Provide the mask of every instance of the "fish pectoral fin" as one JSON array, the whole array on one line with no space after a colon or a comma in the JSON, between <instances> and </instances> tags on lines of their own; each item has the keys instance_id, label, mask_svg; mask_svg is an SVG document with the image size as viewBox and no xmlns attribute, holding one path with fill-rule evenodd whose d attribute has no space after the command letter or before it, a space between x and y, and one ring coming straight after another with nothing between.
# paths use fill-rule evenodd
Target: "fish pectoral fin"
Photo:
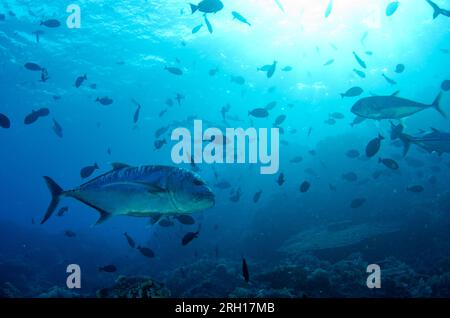
<instances>
[{"instance_id":1,"label":"fish pectoral fin","mask_svg":"<svg viewBox=\"0 0 450 318\"><path fill-rule=\"evenodd\" d=\"M99 219L97 221L94 225L98 225L101 224L107 220L112 216L112 214L97 208L96 209L98 212L99 210L100 215Z\"/></svg>"},{"instance_id":2,"label":"fish pectoral fin","mask_svg":"<svg viewBox=\"0 0 450 318\"><path fill-rule=\"evenodd\" d=\"M151 215L149 220L149 224L153 225L155 224L161 219L162 215L163 214L157 213L152 215Z\"/></svg>"}]
</instances>

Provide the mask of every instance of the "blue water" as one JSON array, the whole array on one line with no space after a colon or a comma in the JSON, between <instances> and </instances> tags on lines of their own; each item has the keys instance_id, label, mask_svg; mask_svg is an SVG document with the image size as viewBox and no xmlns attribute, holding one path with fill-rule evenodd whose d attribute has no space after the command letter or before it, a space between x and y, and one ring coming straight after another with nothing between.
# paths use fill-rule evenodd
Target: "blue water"
<instances>
[{"instance_id":1,"label":"blue water","mask_svg":"<svg viewBox=\"0 0 450 318\"><path fill-rule=\"evenodd\" d=\"M9 129L0 128L1 185L0 198L0 297L95 296L95 290L113 285L118 275L150 277L167 285L174 297L280 296L285 297L411 297L450 296L447 280L450 274L449 195L450 161L447 154L425 153L413 145L405 158L400 145L389 140L390 122L369 120L353 127L352 105L360 98L375 95L389 95L399 90L399 96L430 105L441 90L441 83L450 77L450 47L449 18L441 15L434 19L432 7L423 0L401 1L395 14L386 17L385 9L391 1L335 0L329 17L323 16L330 1L280 0L284 13L273 0L223 1L223 10L207 16L214 30L210 34L205 24L195 35L191 29L204 22L201 12L191 13L188 1L76 1L81 9L81 29L68 29L65 22L70 1L2 1L0 8L0 81L0 111L12 121ZM64 199L60 204L70 208L63 217L52 216L45 224L39 225L51 197L41 176L50 176L66 190L81 185L80 168L97 163L100 167L93 176L110 171L110 162L123 162L132 165L172 165L170 133L178 126L193 129L193 119L202 119L207 127L271 128L276 117L283 114L288 117L282 125L279 173L262 176L259 164L198 164L199 173L212 187L216 196L216 206L193 214L197 224L188 227L177 222L169 228L149 224L147 219L119 216L93 227L99 215L94 209L72 199ZM431 108L401 120L410 135L431 127L450 132L448 120ZM366 264L379 263L385 274L381 290L369 290L366 286ZM82 268L82 289L66 289L66 265L74 263ZM365 145L379 134L386 137L377 156L368 160L364 154ZM156 257L150 260L128 246L122 233L128 232L138 244L152 249ZM349 237L344 243L323 232L330 224L343 223ZM266 119L249 117L248 111L276 100L277 104ZM25 126L25 115L45 106L51 114ZM308 233L300 241L311 248L286 251L287 242L300 233ZM40 73L27 70L23 64L31 61L47 69L50 79L40 82ZM401 168L394 172L378 163L378 157L395 159ZM246 284L240 275L243 256L249 265L252 284ZM279 62L272 79L256 69L275 61ZM182 247L181 239L187 232L196 231L201 223L199 238ZM343 98L339 95L355 85L364 89L362 96ZM382 224L376 233L351 233L360 224L371 226ZM40 27L41 20L57 19L63 24L57 28ZM231 11L242 13L251 26L232 19ZM366 198L365 204L356 210L349 207L354 198ZM54 134L52 118L63 127L63 139ZM105 95L113 99L113 105L104 106L94 100ZM332 125L325 123L335 111L345 116ZM98 272L98 266L117 265L116 273ZM136 107L132 98L142 105L138 123L132 123ZM449 114L449 93L443 92L441 106ZM167 66L180 68L184 75L176 76L163 69ZM353 183L342 179L342 175L353 171L358 177ZM87 79L79 89L73 86L77 77L87 74ZM232 192L240 187L242 195L237 203L230 200ZM406 191L410 185L423 185L422 194ZM220 109L228 103L232 105L224 123ZM305 181L312 183L309 191L301 194L298 187ZM354 160L344 154L353 148L362 154ZM368 65L363 70L351 52L356 52ZM231 76L242 76L246 83L240 86L230 80ZM232 187L223 189L212 186L225 179ZM166 138L167 144L155 150L154 140ZM450 9L450 1L435 0L440 7ZM160 127L171 127L159 138L154 135ZM280 186L275 181L282 172L287 182ZM406 65L403 74L395 73L396 64ZM253 203L253 195L262 189L261 201ZM44 30L37 44L33 31ZM77 233L75 238L64 236L66 229ZM352 69L366 72L366 78L360 78ZM396 81L395 85L388 84L382 74ZM178 106L175 94L186 97ZM290 162L296 156L303 156L300 163ZM210 76L208 71L218 68L217 74ZM7 294L13 284L17 292ZM61 294L47 294L56 289ZM282 71L288 65L293 71ZM381 170L379 178L372 175Z\"/></svg>"}]
</instances>

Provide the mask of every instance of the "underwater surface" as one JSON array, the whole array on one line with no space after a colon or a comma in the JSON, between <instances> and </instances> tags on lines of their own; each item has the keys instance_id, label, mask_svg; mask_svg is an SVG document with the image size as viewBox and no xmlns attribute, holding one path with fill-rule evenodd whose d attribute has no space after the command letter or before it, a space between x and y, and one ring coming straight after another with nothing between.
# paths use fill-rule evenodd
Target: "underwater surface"
<instances>
[{"instance_id":1,"label":"underwater surface","mask_svg":"<svg viewBox=\"0 0 450 318\"><path fill-rule=\"evenodd\" d=\"M388 0L206 0L190 4L188 0L73 1L13 0L0 0L0 203L0 297L450 297L450 123L450 65L449 0ZM203 130L214 127L225 133L226 128L265 129L275 141L279 131L279 143L265 150L280 157L275 173L261 174L262 162L224 163L199 163L195 149L183 155L196 160L179 164L173 161L173 132L182 127L194 134L194 120L202 120ZM248 137L246 148L228 147L229 139L202 140L201 136L191 144L248 152L255 142L263 150L264 143ZM81 288L67 288L68 265L77 264L81 272ZM377 264L381 270L381 288L368 288L369 264Z\"/></svg>"}]
</instances>

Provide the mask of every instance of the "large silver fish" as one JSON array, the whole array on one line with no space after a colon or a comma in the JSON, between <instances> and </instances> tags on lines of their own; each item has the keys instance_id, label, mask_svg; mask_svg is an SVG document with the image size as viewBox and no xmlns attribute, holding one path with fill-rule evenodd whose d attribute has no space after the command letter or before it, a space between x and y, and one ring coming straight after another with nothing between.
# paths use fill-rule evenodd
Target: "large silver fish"
<instances>
[{"instance_id":1,"label":"large silver fish","mask_svg":"<svg viewBox=\"0 0 450 318\"><path fill-rule=\"evenodd\" d=\"M215 200L214 194L210 188L197 174L185 169L167 166L150 166L132 167L122 164L113 164L113 170L95 178L88 182L72 190L65 191L49 177L44 177L53 197L41 224L47 221L53 213L62 197L72 197L95 209L101 214L96 224L100 224L112 216L121 215L140 217L152 217L164 215L182 215L209 208L214 206Z\"/></svg>"},{"instance_id":2,"label":"large silver fish","mask_svg":"<svg viewBox=\"0 0 450 318\"><path fill-rule=\"evenodd\" d=\"M404 146L404 155L406 155L410 148L411 144L414 144L423 149L431 153L435 152L439 155L442 155L444 153L450 153L450 133L442 132L436 129L431 128L431 132L423 132L415 136L409 135L403 132L403 127L401 124L397 125L391 124L391 139L394 140L398 138L403 142Z\"/></svg>"},{"instance_id":3,"label":"large silver fish","mask_svg":"<svg viewBox=\"0 0 450 318\"><path fill-rule=\"evenodd\" d=\"M351 110L353 113L361 117L378 120L387 119L400 119L414 114L429 108L435 108L444 118L446 115L439 105L441 94L440 92L439 94L433 102L432 104L425 104L391 95L392 96L373 96L360 99L354 104Z\"/></svg>"}]
</instances>

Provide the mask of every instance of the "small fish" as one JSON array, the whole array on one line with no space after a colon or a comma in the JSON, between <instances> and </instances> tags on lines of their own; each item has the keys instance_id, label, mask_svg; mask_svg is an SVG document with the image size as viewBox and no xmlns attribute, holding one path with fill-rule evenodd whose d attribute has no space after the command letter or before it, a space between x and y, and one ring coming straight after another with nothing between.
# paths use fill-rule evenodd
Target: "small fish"
<instances>
[{"instance_id":1,"label":"small fish","mask_svg":"<svg viewBox=\"0 0 450 318\"><path fill-rule=\"evenodd\" d=\"M37 121L40 117L44 117L48 116L50 112L48 108L40 108L42 109L34 110L24 118L24 123L25 125L29 125Z\"/></svg>"},{"instance_id":2,"label":"small fish","mask_svg":"<svg viewBox=\"0 0 450 318\"><path fill-rule=\"evenodd\" d=\"M336 120L332 118L330 118L326 120L325 119L324 123L327 124L331 126L336 124Z\"/></svg>"},{"instance_id":3,"label":"small fish","mask_svg":"<svg viewBox=\"0 0 450 318\"><path fill-rule=\"evenodd\" d=\"M403 64L397 64L395 70L396 73L403 73L405 69L405 65Z\"/></svg>"},{"instance_id":4,"label":"small fish","mask_svg":"<svg viewBox=\"0 0 450 318\"><path fill-rule=\"evenodd\" d=\"M204 20L208 30L211 35L213 32L213 28L211 24L207 18L207 16L208 15L204 14Z\"/></svg>"},{"instance_id":5,"label":"small fish","mask_svg":"<svg viewBox=\"0 0 450 318\"><path fill-rule=\"evenodd\" d=\"M69 208L66 206L62 207L61 207L57 213L58 218L59 217L62 217L68 210Z\"/></svg>"},{"instance_id":6,"label":"small fish","mask_svg":"<svg viewBox=\"0 0 450 318\"><path fill-rule=\"evenodd\" d=\"M277 184L280 186L282 186L285 182L285 178L283 173L280 173L280 174L277 180Z\"/></svg>"},{"instance_id":7,"label":"small fish","mask_svg":"<svg viewBox=\"0 0 450 318\"><path fill-rule=\"evenodd\" d=\"M378 163L382 163L384 165L388 168L392 170L397 170L399 169L399 165L398 164L395 160L386 158L384 160L383 158L379 158Z\"/></svg>"},{"instance_id":8,"label":"small fish","mask_svg":"<svg viewBox=\"0 0 450 318\"><path fill-rule=\"evenodd\" d=\"M175 67L167 67L167 66L163 69L165 70L172 74L179 76L183 75L183 71L179 68Z\"/></svg>"},{"instance_id":9,"label":"small fish","mask_svg":"<svg viewBox=\"0 0 450 318\"><path fill-rule=\"evenodd\" d=\"M269 116L269 115L268 111L264 108L256 108L248 112L249 117L250 115L257 118L264 118Z\"/></svg>"},{"instance_id":10,"label":"small fish","mask_svg":"<svg viewBox=\"0 0 450 318\"><path fill-rule=\"evenodd\" d=\"M61 96L57 95L53 95L52 97L54 100L55 101L61 100Z\"/></svg>"},{"instance_id":11,"label":"small fish","mask_svg":"<svg viewBox=\"0 0 450 318\"><path fill-rule=\"evenodd\" d=\"M117 271L117 269L115 265L105 265L107 266L99 267L99 271L102 272L113 273Z\"/></svg>"},{"instance_id":12,"label":"small fish","mask_svg":"<svg viewBox=\"0 0 450 318\"><path fill-rule=\"evenodd\" d=\"M392 79L388 77L383 73L382 75L388 83L392 85L396 85L398 83Z\"/></svg>"},{"instance_id":13,"label":"small fish","mask_svg":"<svg viewBox=\"0 0 450 318\"><path fill-rule=\"evenodd\" d=\"M46 68L42 68L41 73L41 82L45 82L50 78L48 72Z\"/></svg>"},{"instance_id":14,"label":"small fish","mask_svg":"<svg viewBox=\"0 0 450 318\"><path fill-rule=\"evenodd\" d=\"M202 24L195 26L192 30L192 34L194 34L198 32L203 26L203 24Z\"/></svg>"},{"instance_id":15,"label":"small fish","mask_svg":"<svg viewBox=\"0 0 450 318\"><path fill-rule=\"evenodd\" d=\"M278 8L284 13L285 13L284 8L280 1L279 0L275 0L275 2Z\"/></svg>"},{"instance_id":16,"label":"small fish","mask_svg":"<svg viewBox=\"0 0 450 318\"><path fill-rule=\"evenodd\" d=\"M97 96L96 102L98 102L103 105L106 106L108 106L112 104L113 103L113 99L110 98L105 96L105 97L98 98Z\"/></svg>"},{"instance_id":17,"label":"small fish","mask_svg":"<svg viewBox=\"0 0 450 318\"><path fill-rule=\"evenodd\" d=\"M136 245L134 239L133 241L132 237L127 234L127 232L125 232L124 235L128 243L128 244L131 248L135 248Z\"/></svg>"},{"instance_id":18,"label":"small fish","mask_svg":"<svg viewBox=\"0 0 450 318\"><path fill-rule=\"evenodd\" d=\"M360 152L359 151L355 149L351 149L346 152L346 156L353 159L356 158L358 158L360 156Z\"/></svg>"},{"instance_id":19,"label":"small fish","mask_svg":"<svg viewBox=\"0 0 450 318\"><path fill-rule=\"evenodd\" d=\"M182 239L181 244L182 242L182 246L185 246L190 243L193 239L198 238L199 232L199 231L195 232L188 232L187 235L186 233Z\"/></svg>"},{"instance_id":20,"label":"small fish","mask_svg":"<svg viewBox=\"0 0 450 318\"><path fill-rule=\"evenodd\" d=\"M346 173L342 175L342 179L343 179L348 182L356 182L358 179L358 175L357 177L356 173L352 172L347 172L349 173Z\"/></svg>"},{"instance_id":21,"label":"small fish","mask_svg":"<svg viewBox=\"0 0 450 318\"><path fill-rule=\"evenodd\" d=\"M274 121L273 126L277 127L278 126L282 124L285 120L286 119L286 115L280 115L275 119L275 123Z\"/></svg>"},{"instance_id":22,"label":"small fish","mask_svg":"<svg viewBox=\"0 0 450 318\"><path fill-rule=\"evenodd\" d=\"M244 280L247 284L249 281L249 272L246 260L244 259L246 258L243 258L242 265L242 271Z\"/></svg>"},{"instance_id":23,"label":"small fish","mask_svg":"<svg viewBox=\"0 0 450 318\"><path fill-rule=\"evenodd\" d=\"M233 20L234 19L235 19L243 23L249 25L247 26L251 26L251 25L247 20L246 18L245 18L239 13L235 11L232 11Z\"/></svg>"},{"instance_id":24,"label":"small fish","mask_svg":"<svg viewBox=\"0 0 450 318\"><path fill-rule=\"evenodd\" d=\"M274 74L276 69L277 61L274 61L273 63L269 65L265 65L257 69L259 71L261 71L266 72L266 76L267 78L271 78Z\"/></svg>"},{"instance_id":25,"label":"small fish","mask_svg":"<svg viewBox=\"0 0 450 318\"><path fill-rule=\"evenodd\" d=\"M335 60L333 59L331 59L329 60L322 65L324 66L328 66L334 63Z\"/></svg>"},{"instance_id":26,"label":"small fish","mask_svg":"<svg viewBox=\"0 0 450 318\"><path fill-rule=\"evenodd\" d=\"M367 67L366 63L355 53L357 52L352 51L354 52L352 52L355 58L358 63L362 68L366 69Z\"/></svg>"},{"instance_id":27,"label":"small fish","mask_svg":"<svg viewBox=\"0 0 450 318\"><path fill-rule=\"evenodd\" d=\"M63 130L60 124L54 119L53 120L53 130L58 137L62 138L63 136Z\"/></svg>"},{"instance_id":28,"label":"small fish","mask_svg":"<svg viewBox=\"0 0 450 318\"><path fill-rule=\"evenodd\" d=\"M219 68L215 68L210 70L209 69L209 73L208 71L209 76L213 77L214 76L219 72Z\"/></svg>"},{"instance_id":29,"label":"small fish","mask_svg":"<svg viewBox=\"0 0 450 318\"><path fill-rule=\"evenodd\" d=\"M310 182L306 181L304 181L300 186L299 190L300 190L301 193L305 193L309 190L311 186Z\"/></svg>"},{"instance_id":30,"label":"small fish","mask_svg":"<svg viewBox=\"0 0 450 318\"><path fill-rule=\"evenodd\" d=\"M408 192L419 193L423 192L424 191L424 187L420 185L411 185L413 186L408 186L407 189Z\"/></svg>"},{"instance_id":31,"label":"small fish","mask_svg":"<svg viewBox=\"0 0 450 318\"><path fill-rule=\"evenodd\" d=\"M196 223L195 219L192 216L188 215L178 215L173 217L179 222L184 225L192 225Z\"/></svg>"},{"instance_id":32,"label":"small fish","mask_svg":"<svg viewBox=\"0 0 450 318\"><path fill-rule=\"evenodd\" d=\"M364 44L364 43L369 33L368 31L365 31L361 37L360 40L360 42L363 46Z\"/></svg>"},{"instance_id":33,"label":"small fish","mask_svg":"<svg viewBox=\"0 0 450 318\"><path fill-rule=\"evenodd\" d=\"M0 114L0 127L4 128L5 129L9 129L11 127L11 123L9 118L5 115L1 113Z\"/></svg>"},{"instance_id":34,"label":"small fish","mask_svg":"<svg viewBox=\"0 0 450 318\"><path fill-rule=\"evenodd\" d=\"M329 0L329 2L325 12L325 18L326 18L331 14L333 7L333 0Z\"/></svg>"},{"instance_id":35,"label":"small fish","mask_svg":"<svg viewBox=\"0 0 450 318\"><path fill-rule=\"evenodd\" d=\"M241 190L239 187L237 190L233 190L229 199L230 199L230 201L235 203L239 201L242 194Z\"/></svg>"},{"instance_id":36,"label":"small fish","mask_svg":"<svg viewBox=\"0 0 450 318\"><path fill-rule=\"evenodd\" d=\"M134 113L133 117L133 121L136 125L137 121L138 123L139 117L141 106L136 100L132 99L132 101L137 107L137 108Z\"/></svg>"},{"instance_id":37,"label":"small fish","mask_svg":"<svg viewBox=\"0 0 450 318\"><path fill-rule=\"evenodd\" d=\"M387 7L386 8L386 16L392 16L396 11L398 9L399 3L398 1L394 1L394 2L389 3Z\"/></svg>"},{"instance_id":38,"label":"small fish","mask_svg":"<svg viewBox=\"0 0 450 318\"><path fill-rule=\"evenodd\" d=\"M345 115L339 112L334 112L330 114L330 117L336 119L344 119L345 117Z\"/></svg>"},{"instance_id":39,"label":"small fish","mask_svg":"<svg viewBox=\"0 0 450 318\"><path fill-rule=\"evenodd\" d=\"M293 67L291 66L284 66L286 67L282 68L282 71L285 72L289 72L293 70Z\"/></svg>"},{"instance_id":40,"label":"small fish","mask_svg":"<svg viewBox=\"0 0 450 318\"><path fill-rule=\"evenodd\" d=\"M90 88L95 90L97 88L97 84L94 83L89 85Z\"/></svg>"},{"instance_id":41,"label":"small fish","mask_svg":"<svg viewBox=\"0 0 450 318\"><path fill-rule=\"evenodd\" d=\"M301 156L297 156L290 160L291 163L299 163L303 161L303 157Z\"/></svg>"},{"instance_id":42,"label":"small fish","mask_svg":"<svg viewBox=\"0 0 450 318\"><path fill-rule=\"evenodd\" d=\"M263 191L261 190L260 190L256 192L253 197L253 202L256 203L260 200L261 196Z\"/></svg>"},{"instance_id":43,"label":"small fish","mask_svg":"<svg viewBox=\"0 0 450 318\"><path fill-rule=\"evenodd\" d=\"M155 255L153 251L149 248L138 246L137 248L142 255L148 258L153 258Z\"/></svg>"},{"instance_id":44,"label":"small fish","mask_svg":"<svg viewBox=\"0 0 450 318\"><path fill-rule=\"evenodd\" d=\"M27 70L34 71L42 71L43 68L39 65L35 63L31 62L28 62L24 64L24 66Z\"/></svg>"},{"instance_id":45,"label":"small fish","mask_svg":"<svg viewBox=\"0 0 450 318\"><path fill-rule=\"evenodd\" d=\"M361 78L365 78L366 76L365 72L355 69L352 70Z\"/></svg>"},{"instance_id":46,"label":"small fish","mask_svg":"<svg viewBox=\"0 0 450 318\"><path fill-rule=\"evenodd\" d=\"M98 167L97 163L94 163L94 165L83 167L80 171L80 177L83 179L90 177L95 171L95 170L99 169L99 165Z\"/></svg>"},{"instance_id":47,"label":"small fish","mask_svg":"<svg viewBox=\"0 0 450 318\"><path fill-rule=\"evenodd\" d=\"M375 138L368 143L365 150L367 158L368 157L372 157L376 155L380 149L381 145L381 141L385 139L380 133L378 136L378 137Z\"/></svg>"},{"instance_id":48,"label":"small fish","mask_svg":"<svg viewBox=\"0 0 450 318\"><path fill-rule=\"evenodd\" d=\"M78 88L82 85L85 80L87 80L87 76L85 73L83 76L79 76L76 80L75 83L75 87Z\"/></svg>"},{"instance_id":49,"label":"small fish","mask_svg":"<svg viewBox=\"0 0 450 318\"><path fill-rule=\"evenodd\" d=\"M61 24L58 20L54 19L48 19L50 20L41 21L40 23L41 27L42 25L47 27L50 28L56 28L60 26Z\"/></svg>"},{"instance_id":50,"label":"small fish","mask_svg":"<svg viewBox=\"0 0 450 318\"><path fill-rule=\"evenodd\" d=\"M352 209L356 209L359 208L364 205L364 204L367 200L364 198L358 198L354 199L351 203L350 206Z\"/></svg>"},{"instance_id":51,"label":"small fish","mask_svg":"<svg viewBox=\"0 0 450 318\"><path fill-rule=\"evenodd\" d=\"M245 83L245 79L241 76L231 76L230 79L231 77L231 82L235 83L239 85L244 85Z\"/></svg>"},{"instance_id":52,"label":"small fish","mask_svg":"<svg viewBox=\"0 0 450 318\"><path fill-rule=\"evenodd\" d=\"M76 233L70 230L66 230L65 232L64 230L64 235L71 238L76 237Z\"/></svg>"},{"instance_id":53,"label":"small fish","mask_svg":"<svg viewBox=\"0 0 450 318\"><path fill-rule=\"evenodd\" d=\"M157 130L156 130L155 134L155 138L159 138L168 131L169 127L170 126L166 126L162 127Z\"/></svg>"},{"instance_id":54,"label":"small fish","mask_svg":"<svg viewBox=\"0 0 450 318\"><path fill-rule=\"evenodd\" d=\"M179 93L177 93L175 98L179 106L180 104L181 106L181 101L185 99L185 96Z\"/></svg>"},{"instance_id":55,"label":"small fish","mask_svg":"<svg viewBox=\"0 0 450 318\"><path fill-rule=\"evenodd\" d=\"M167 109L163 109L163 110L159 112L158 117L160 117L160 118L164 116L167 112L168 110Z\"/></svg>"},{"instance_id":56,"label":"small fish","mask_svg":"<svg viewBox=\"0 0 450 318\"><path fill-rule=\"evenodd\" d=\"M159 139L154 141L154 146L156 150L158 150L162 148L166 143L167 145L167 142L165 138L163 139Z\"/></svg>"},{"instance_id":57,"label":"small fish","mask_svg":"<svg viewBox=\"0 0 450 318\"><path fill-rule=\"evenodd\" d=\"M273 109L277 106L277 102L275 101L269 103L263 108L268 111L269 111Z\"/></svg>"}]
</instances>

